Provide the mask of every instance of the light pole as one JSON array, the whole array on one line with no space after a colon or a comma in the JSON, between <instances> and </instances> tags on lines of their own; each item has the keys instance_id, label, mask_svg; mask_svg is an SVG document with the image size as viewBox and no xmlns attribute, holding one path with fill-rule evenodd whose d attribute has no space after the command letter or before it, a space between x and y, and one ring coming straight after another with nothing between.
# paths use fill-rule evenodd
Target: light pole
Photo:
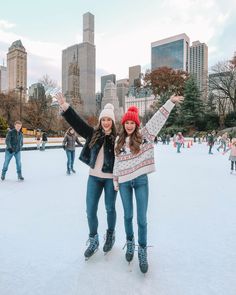
<instances>
[{"instance_id":1,"label":"light pole","mask_svg":"<svg viewBox=\"0 0 236 295\"><path fill-rule=\"evenodd\" d=\"M20 92L20 122L22 119L22 91L28 89L23 87L23 86L17 86L16 89L18 89Z\"/></svg>"}]
</instances>

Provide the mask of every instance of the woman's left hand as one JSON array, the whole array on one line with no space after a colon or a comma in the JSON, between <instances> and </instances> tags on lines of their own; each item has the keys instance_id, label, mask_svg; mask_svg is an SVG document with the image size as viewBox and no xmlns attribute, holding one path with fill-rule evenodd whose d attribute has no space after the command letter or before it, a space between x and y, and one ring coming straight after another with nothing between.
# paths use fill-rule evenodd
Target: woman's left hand
<instances>
[{"instance_id":1,"label":"woman's left hand","mask_svg":"<svg viewBox=\"0 0 236 295\"><path fill-rule=\"evenodd\" d=\"M183 96L179 96L173 95L170 97L171 102L176 103L182 103L184 101L184 97Z\"/></svg>"}]
</instances>

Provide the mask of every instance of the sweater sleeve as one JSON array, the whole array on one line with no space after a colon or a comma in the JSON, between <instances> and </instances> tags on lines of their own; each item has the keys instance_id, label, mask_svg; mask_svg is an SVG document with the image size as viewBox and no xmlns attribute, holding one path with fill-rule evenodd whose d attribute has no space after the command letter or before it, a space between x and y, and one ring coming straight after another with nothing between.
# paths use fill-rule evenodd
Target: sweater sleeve
<instances>
[{"instance_id":1,"label":"sweater sleeve","mask_svg":"<svg viewBox=\"0 0 236 295\"><path fill-rule=\"evenodd\" d=\"M62 145L65 146L67 142L67 135L65 135L63 141Z\"/></svg>"},{"instance_id":2,"label":"sweater sleeve","mask_svg":"<svg viewBox=\"0 0 236 295\"><path fill-rule=\"evenodd\" d=\"M116 182L118 182L118 158L115 153L115 159L113 169L113 180L114 184ZM116 141L114 147L115 150L116 146L118 140L118 136L117 135Z\"/></svg>"},{"instance_id":3,"label":"sweater sleeve","mask_svg":"<svg viewBox=\"0 0 236 295\"><path fill-rule=\"evenodd\" d=\"M62 112L62 115L66 120L73 128L79 135L86 139L92 136L94 129L81 118L75 111L72 107L70 107L64 112Z\"/></svg>"},{"instance_id":4,"label":"sweater sleeve","mask_svg":"<svg viewBox=\"0 0 236 295\"><path fill-rule=\"evenodd\" d=\"M141 130L141 134L147 136L152 142L159 132L165 123L171 111L175 105L171 100L168 100L163 106L159 108L159 109Z\"/></svg>"}]
</instances>

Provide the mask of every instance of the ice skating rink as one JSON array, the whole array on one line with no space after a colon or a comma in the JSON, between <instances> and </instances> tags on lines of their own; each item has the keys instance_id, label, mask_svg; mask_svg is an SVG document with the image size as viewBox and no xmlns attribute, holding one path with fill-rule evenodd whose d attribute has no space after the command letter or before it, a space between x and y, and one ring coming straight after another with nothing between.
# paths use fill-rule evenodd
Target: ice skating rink
<instances>
[{"instance_id":1,"label":"ice skating rink","mask_svg":"<svg viewBox=\"0 0 236 295\"><path fill-rule=\"evenodd\" d=\"M148 242L151 247L148 249L149 271L146 275L141 274L138 265L137 252L133 261L129 266L124 259L125 250L121 250L125 242L125 236L123 222L123 211L119 195L117 199L117 217L116 242L112 251L105 256L102 251L103 237L106 230L106 217L102 195L98 212L99 220L100 249L89 261L85 261L83 256L88 236L88 231L85 208L85 201L88 167L78 160L80 148L76 149L76 175L66 176L66 155L62 149L39 151L30 151L22 152L22 157L24 182L17 182L14 159L13 158L5 181L0 183L0 295L150 295L236 295L236 173L231 175L228 154L224 156L213 149L214 155L208 155L208 146L195 143L192 147L183 149L178 155L172 145L168 146L158 144L155 148L157 171L149 176ZM0 164L2 168L4 153L0 153ZM137 238L136 215L134 216L135 232Z\"/></svg>"}]
</instances>

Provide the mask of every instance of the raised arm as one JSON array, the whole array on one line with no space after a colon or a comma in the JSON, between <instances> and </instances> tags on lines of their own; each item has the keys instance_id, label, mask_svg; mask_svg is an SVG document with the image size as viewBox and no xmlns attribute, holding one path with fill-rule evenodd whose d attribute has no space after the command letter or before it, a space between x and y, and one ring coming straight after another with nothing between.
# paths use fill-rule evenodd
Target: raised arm
<instances>
[{"instance_id":1,"label":"raised arm","mask_svg":"<svg viewBox=\"0 0 236 295\"><path fill-rule=\"evenodd\" d=\"M62 115L66 120L73 128L79 135L86 139L88 137L92 136L94 129L81 118L75 111L66 101L64 96L60 93L59 93L55 96L63 112L62 111Z\"/></svg>"},{"instance_id":2,"label":"raised arm","mask_svg":"<svg viewBox=\"0 0 236 295\"><path fill-rule=\"evenodd\" d=\"M185 99L181 96L176 96L172 95L170 99L162 106L157 111L142 129L141 132L144 136L145 133L145 136L149 137L150 140L154 140L155 136L157 136L157 135L165 123L168 118L171 111L174 107L176 103L180 103Z\"/></svg>"}]
</instances>

